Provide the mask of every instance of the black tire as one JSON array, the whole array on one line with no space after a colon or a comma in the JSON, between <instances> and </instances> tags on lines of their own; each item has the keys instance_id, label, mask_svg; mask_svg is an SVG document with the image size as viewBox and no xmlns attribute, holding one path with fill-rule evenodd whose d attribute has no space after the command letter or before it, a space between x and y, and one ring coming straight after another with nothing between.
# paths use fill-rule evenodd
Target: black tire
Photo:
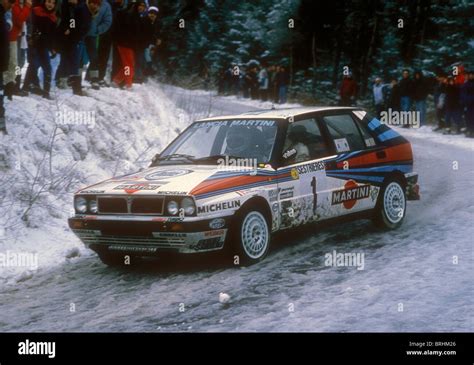
<instances>
[{"instance_id":1,"label":"black tire","mask_svg":"<svg viewBox=\"0 0 474 365\"><path fill-rule=\"evenodd\" d=\"M252 265L261 261L265 258L269 251L271 240L271 223L267 213L263 210L255 206L249 206L242 209L236 213L233 224L229 232L229 239L230 251L233 256L234 265L247 266ZM247 229L247 240L245 240L245 232ZM251 242L250 238L254 239L253 245Z\"/></svg>"},{"instance_id":2,"label":"black tire","mask_svg":"<svg viewBox=\"0 0 474 365\"><path fill-rule=\"evenodd\" d=\"M406 198L405 185L399 180L395 178L392 178L385 183L381 189L376 206L373 219L375 225L380 228L390 230L398 228L402 223L405 217L406 211Z\"/></svg>"}]
</instances>

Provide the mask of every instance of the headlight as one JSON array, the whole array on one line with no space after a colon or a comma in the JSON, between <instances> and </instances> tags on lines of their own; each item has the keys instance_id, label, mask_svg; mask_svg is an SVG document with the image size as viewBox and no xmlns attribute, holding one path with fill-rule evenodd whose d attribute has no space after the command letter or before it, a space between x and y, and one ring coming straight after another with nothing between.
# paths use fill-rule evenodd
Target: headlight
<instances>
[{"instance_id":1,"label":"headlight","mask_svg":"<svg viewBox=\"0 0 474 365\"><path fill-rule=\"evenodd\" d=\"M97 202L96 199L94 199L89 201L89 212L95 214L97 214L98 210Z\"/></svg>"},{"instance_id":2,"label":"headlight","mask_svg":"<svg viewBox=\"0 0 474 365\"><path fill-rule=\"evenodd\" d=\"M189 198L190 197L186 197L182 199L181 203L181 207L184 211L185 215L190 216L194 214L196 209L195 210L195 205L193 199Z\"/></svg>"},{"instance_id":3,"label":"headlight","mask_svg":"<svg viewBox=\"0 0 474 365\"><path fill-rule=\"evenodd\" d=\"M87 200L83 197L76 197L75 200L74 204L75 206L75 210L79 213L86 213L87 209Z\"/></svg>"},{"instance_id":4,"label":"headlight","mask_svg":"<svg viewBox=\"0 0 474 365\"><path fill-rule=\"evenodd\" d=\"M175 215L177 214L179 210L179 206L177 202L172 200L168 202L167 207L168 213L171 215Z\"/></svg>"}]
</instances>

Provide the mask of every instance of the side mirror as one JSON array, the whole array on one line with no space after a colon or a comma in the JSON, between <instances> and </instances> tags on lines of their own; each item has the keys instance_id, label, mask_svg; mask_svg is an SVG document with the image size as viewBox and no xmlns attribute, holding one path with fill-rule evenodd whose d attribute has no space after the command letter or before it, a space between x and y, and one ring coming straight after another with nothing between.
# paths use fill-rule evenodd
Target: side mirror
<instances>
[{"instance_id":1,"label":"side mirror","mask_svg":"<svg viewBox=\"0 0 474 365\"><path fill-rule=\"evenodd\" d=\"M152 159L152 164L153 164L159 159L160 155L160 153L157 153Z\"/></svg>"}]
</instances>

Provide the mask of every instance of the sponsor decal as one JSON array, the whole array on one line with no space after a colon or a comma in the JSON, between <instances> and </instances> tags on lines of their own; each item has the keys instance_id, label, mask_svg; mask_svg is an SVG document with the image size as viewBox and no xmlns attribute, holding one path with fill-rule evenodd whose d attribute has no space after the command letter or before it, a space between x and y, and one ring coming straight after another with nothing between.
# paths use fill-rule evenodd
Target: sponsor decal
<instances>
[{"instance_id":1,"label":"sponsor decal","mask_svg":"<svg viewBox=\"0 0 474 365\"><path fill-rule=\"evenodd\" d=\"M314 162L312 163L296 167L298 174L301 175L308 173L316 172L318 171L325 170L325 166L324 162Z\"/></svg>"},{"instance_id":2,"label":"sponsor decal","mask_svg":"<svg viewBox=\"0 0 474 365\"><path fill-rule=\"evenodd\" d=\"M225 226L225 219L221 218L217 218L212 220L209 222L209 228L214 229L219 229Z\"/></svg>"},{"instance_id":3,"label":"sponsor decal","mask_svg":"<svg viewBox=\"0 0 474 365\"><path fill-rule=\"evenodd\" d=\"M372 138L369 138L365 139L365 142L367 147L371 147L376 145L374 138L370 137Z\"/></svg>"},{"instance_id":4,"label":"sponsor decal","mask_svg":"<svg viewBox=\"0 0 474 365\"><path fill-rule=\"evenodd\" d=\"M299 178L299 174L296 168L292 168L291 171L291 175L294 180L300 179Z\"/></svg>"},{"instance_id":5,"label":"sponsor decal","mask_svg":"<svg viewBox=\"0 0 474 365\"><path fill-rule=\"evenodd\" d=\"M105 193L105 190L84 190L79 192L81 193L79 194L100 194Z\"/></svg>"},{"instance_id":6,"label":"sponsor decal","mask_svg":"<svg viewBox=\"0 0 474 365\"><path fill-rule=\"evenodd\" d=\"M280 189L273 189L275 190L271 190L268 192L269 196L269 200L270 202L274 202L278 200L278 196Z\"/></svg>"},{"instance_id":7,"label":"sponsor decal","mask_svg":"<svg viewBox=\"0 0 474 365\"><path fill-rule=\"evenodd\" d=\"M370 185L358 185L354 180L348 180L345 185L343 189L332 192L332 205L342 204L346 209L350 209L356 204L357 200L368 198L370 193Z\"/></svg>"},{"instance_id":8,"label":"sponsor decal","mask_svg":"<svg viewBox=\"0 0 474 365\"><path fill-rule=\"evenodd\" d=\"M157 180L175 177L182 176L190 173L194 171L187 169L166 169L168 170L156 171L145 176L145 179L150 180Z\"/></svg>"},{"instance_id":9,"label":"sponsor decal","mask_svg":"<svg viewBox=\"0 0 474 365\"><path fill-rule=\"evenodd\" d=\"M217 230L215 231L208 231L204 233L205 238L206 237L210 237L221 236L225 234L225 230Z\"/></svg>"},{"instance_id":10,"label":"sponsor decal","mask_svg":"<svg viewBox=\"0 0 474 365\"><path fill-rule=\"evenodd\" d=\"M124 190L127 194L132 194L138 191L148 191L155 190L161 186L161 185L152 184L146 183L138 183L134 184L122 184L115 187L114 190Z\"/></svg>"},{"instance_id":11,"label":"sponsor decal","mask_svg":"<svg viewBox=\"0 0 474 365\"><path fill-rule=\"evenodd\" d=\"M179 238L183 238L187 237L187 234L185 233L170 233L166 232L156 233L154 232L152 233L154 237L162 237L164 238L168 237Z\"/></svg>"},{"instance_id":12,"label":"sponsor decal","mask_svg":"<svg viewBox=\"0 0 474 365\"><path fill-rule=\"evenodd\" d=\"M297 153L296 149L292 148L294 149L291 149L285 152L283 155L284 158L287 159L296 154Z\"/></svg>"},{"instance_id":13,"label":"sponsor decal","mask_svg":"<svg viewBox=\"0 0 474 365\"><path fill-rule=\"evenodd\" d=\"M240 120L220 120L212 121L195 123L192 128L208 128L212 127L231 126L229 127L236 126L246 126L265 127L269 127L274 126L276 122L273 120L259 120L244 119Z\"/></svg>"},{"instance_id":14,"label":"sponsor decal","mask_svg":"<svg viewBox=\"0 0 474 365\"><path fill-rule=\"evenodd\" d=\"M159 191L158 194L163 195L185 195L188 193L184 191Z\"/></svg>"},{"instance_id":15,"label":"sponsor decal","mask_svg":"<svg viewBox=\"0 0 474 365\"><path fill-rule=\"evenodd\" d=\"M241 202L239 200L235 200L233 201L225 202L212 204L205 206L198 207L198 214L213 212L224 210L237 208L241 206Z\"/></svg>"},{"instance_id":16,"label":"sponsor decal","mask_svg":"<svg viewBox=\"0 0 474 365\"><path fill-rule=\"evenodd\" d=\"M280 198L281 200L286 199L292 198L294 195L294 187L288 187L290 188L285 188L281 189L280 194Z\"/></svg>"},{"instance_id":17,"label":"sponsor decal","mask_svg":"<svg viewBox=\"0 0 474 365\"><path fill-rule=\"evenodd\" d=\"M157 251L157 248L151 247L146 247L130 245L124 246L126 245L110 245L109 247L108 245L108 250L113 251L117 251L138 252L144 252L153 253Z\"/></svg>"},{"instance_id":18,"label":"sponsor decal","mask_svg":"<svg viewBox=\"0 0 474 365\"><path fill-rule=\"evenodd\" d=\"M350 151L350 148L346 138L341 138L339 139L335 139L334 141L336 148L337 152L345 152Z\"/></svg>"},{"instance_id":19,"label":"sponsor decal","mask_svg":"<svg viewBox=\"0 0 474 365\"><path fill-rule=\"evenodd\" d=\"M374 202L377 198L378 194L378 189L374 187L372 187L370 193L371 200Z\"/></svg>"},{"instance_id":20,"label":"sponsor decal","mask_svg":"<svg viewBox=\"0 0 474 365\"><path fill-rule=\"evenodd\" d=\"M279 212L278 211L279 205L278 203L274 203L272 206L272 211L275 213Z\"/></svg>"}]
</instances>

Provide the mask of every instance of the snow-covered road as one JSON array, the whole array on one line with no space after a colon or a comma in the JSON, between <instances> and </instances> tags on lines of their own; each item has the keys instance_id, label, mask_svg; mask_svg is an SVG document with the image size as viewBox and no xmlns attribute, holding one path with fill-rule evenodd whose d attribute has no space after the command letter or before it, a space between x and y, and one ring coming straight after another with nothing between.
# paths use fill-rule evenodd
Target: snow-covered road
<instances>
[{"instance_id":1,"label":"snow-covered road","mask_svg":"<svg viewBox=\"0 0 474 365\"><path fill-rule=\"evenodd\" d=\"M394 232L386 233L375 230L370 222L362 221L322 228L309 227L279 236L273 250L267 259L258 265L238 269L224 266L213 257L179 263L162 263L126 270L109 268L102 264L95 255L84 255L47 270L43 270L14 285L0 286L0 331L371 331L474 331L473 313L474 273L473 241L474 233L474 163L472 143L450 143L450 137L433 137L430 133L400 130L412 143L415 155L415 170L419 172L422 197L420 202L409 202L407 217L402 227ZM195 115L234 113L255 109L253 105L228 98L214 98L211 103L208 94L187 92L174 88L167 88L168 95L179 107ZM325 267L324 255L334 250L341 252L359 252L365 254L365 269ZM218 300L220 291L231 295L230 303L223 305Z\"/></svg>"}]
</instances>

